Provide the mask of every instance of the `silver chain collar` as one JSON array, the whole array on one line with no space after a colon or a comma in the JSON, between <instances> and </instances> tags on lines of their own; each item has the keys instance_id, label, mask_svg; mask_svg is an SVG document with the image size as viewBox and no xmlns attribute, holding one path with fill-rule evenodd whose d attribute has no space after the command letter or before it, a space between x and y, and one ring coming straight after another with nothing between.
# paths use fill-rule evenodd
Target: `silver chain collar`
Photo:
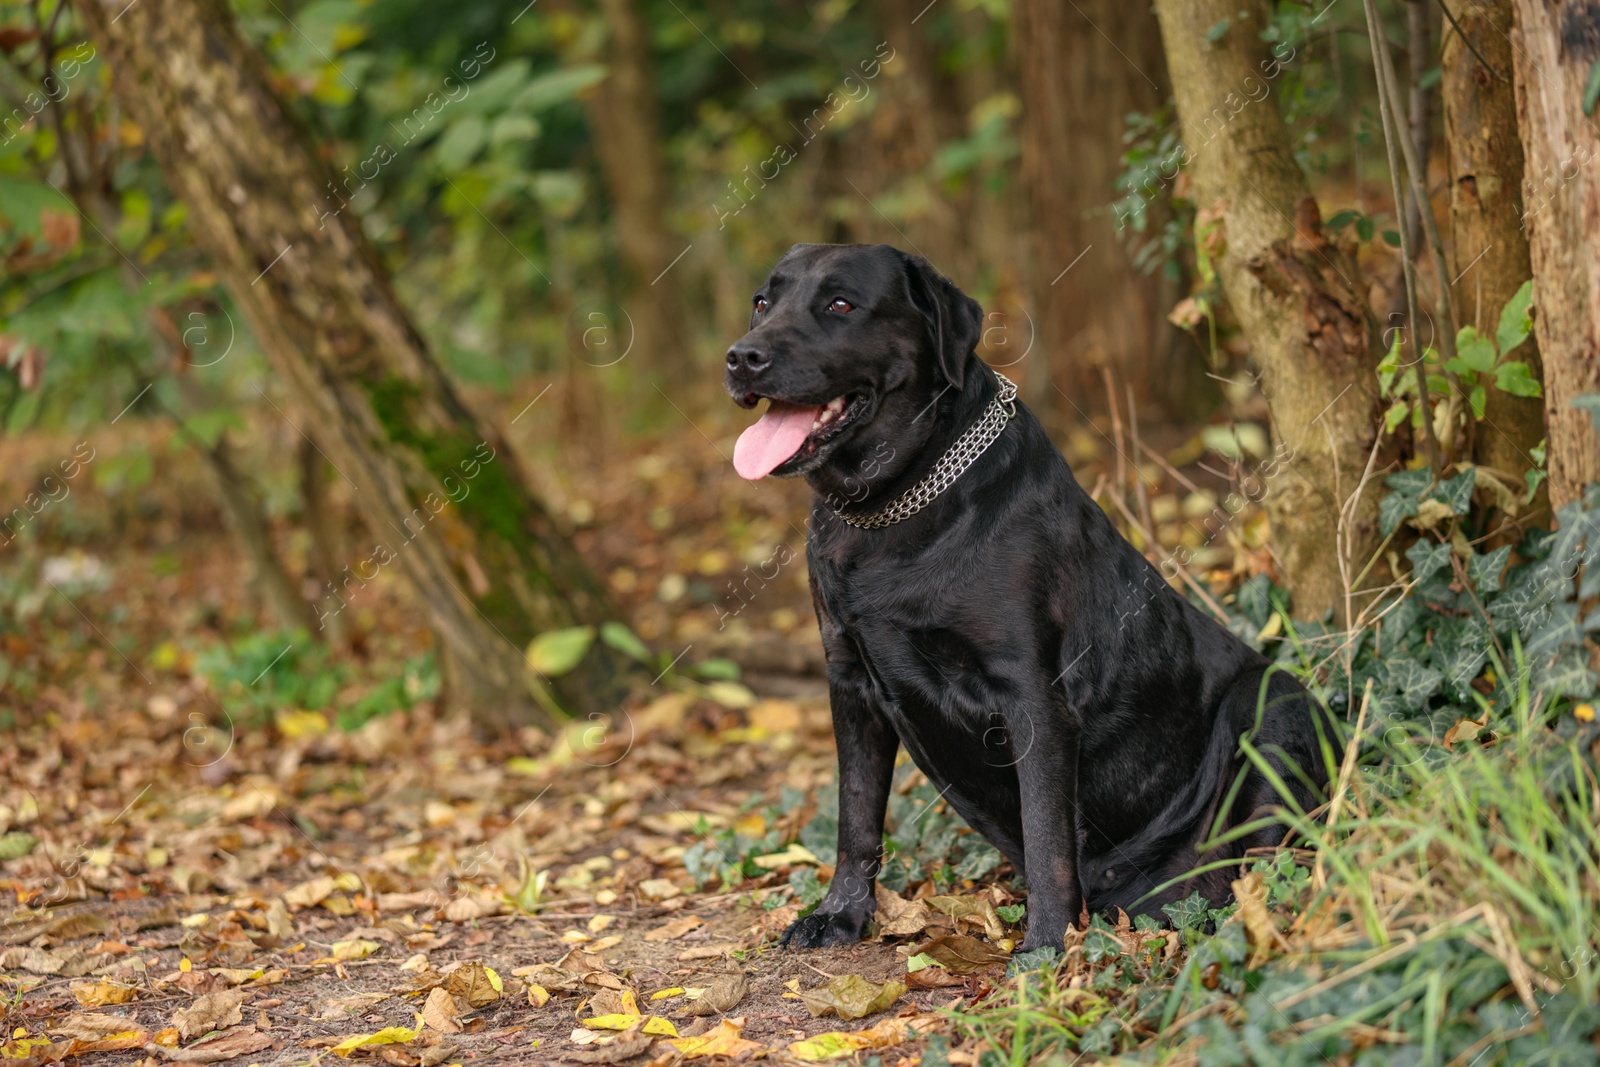
<instances>
[{"instance_id":1,"label":"silver chain collar","mask_svg":"<svg viewBox=\"0 0 1600 1067\"><path fill-rule=\"evenodd\" d=\"M1004 375L995 372L1001 384L1000 391L985 410L984 415L957 440L923 479L881 510L867 516L853 516L835 509L835 514L846 523L859 529L877 529L900 523L923 509L952 485L995 441L1016 412L1017 386Z\"/></svg>"}]
</instances>

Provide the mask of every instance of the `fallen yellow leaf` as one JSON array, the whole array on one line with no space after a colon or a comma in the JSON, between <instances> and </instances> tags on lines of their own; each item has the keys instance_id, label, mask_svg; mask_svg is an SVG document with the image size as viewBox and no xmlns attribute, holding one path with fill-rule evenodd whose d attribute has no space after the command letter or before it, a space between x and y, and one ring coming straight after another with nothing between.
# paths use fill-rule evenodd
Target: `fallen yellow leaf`
<instances>
[{"instance_id":1,"label":"fallen yellow leaf","mask_svg":"<svg viewBox=\"0 0 1600 1067\"><path fill-rule=\"evenodd\" d=\"M676 1048L684 1059L724 1056L732 1058L743 1058L761 1050L765 1047L757 1042L742 1038L742 1020L724 1019L713 1029L702 1035L675 1039L668 1042Z\"/></svg>"},{"instance_id":2,"label":"fallen yellow leaf","mask_svg":"<svg viewBox=\"0 0 1600 1067\"><path fill-rule=\"evenodd\" d=\"M340 962L363 959L377 951L380 947L379 943L370 940L358 939L339 941L332 943L332 959Z\"/></svg>"},{"instance_id":3,"label":"fallen yellow leaf","mask_svg":"<svg viewBox=\"0 0 1600 1067\"><path fill-rule=\"evenodd\" d=\"M939 1023L939 1017L934 1015L921 1015L907 1018L891 1018L865 1030L854 1032L828 1032L789 1044L786 1050L799 1059L816 1062L842 1058L862 1049L887 1047L903 1043L911 1037L933 1033Z\"/></svg>"},{"instance_id":4,"label":"fallen yellow leaf","mask_svg":"<svg viewBox=\"0 0 1600 1067\"><path fill-rule=\"evenodd\" d=\"M389 1027L373 1033L355 1035L334 1046L332 1051L342 1057L348 1058L356 1049L371 1046L408 1043L416 1039L422 1030L420 1025L416 1029L404 1027Z\"/></svg>"},{"instance_id":5,"label":"fallen yellow leaf","mask_svg":"<svg viewBox=\"0 0 1600 1067\"><path fill-rule=\"evenodd\" d=\"M610 1014L582 1020L584 1027L593 1030L605 1030L624 1031L642 1023L642 1032L657 1036L678 1037L675 1026L667 1019L655 1016L646 1016L639 1014Z\"/></svg>"}]
</instances>

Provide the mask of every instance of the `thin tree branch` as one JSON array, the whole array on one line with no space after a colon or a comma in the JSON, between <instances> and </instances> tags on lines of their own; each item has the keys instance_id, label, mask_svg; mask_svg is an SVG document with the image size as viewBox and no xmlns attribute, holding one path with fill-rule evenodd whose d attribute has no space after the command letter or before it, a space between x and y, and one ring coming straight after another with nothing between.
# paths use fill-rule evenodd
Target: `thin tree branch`
<instances>
[{"instance_id":1,"label":"thin tree branch","mask_svg":"<svg viewBox=\"0 0 1600 1067\"><path fill-rule=\"evenodd\" d=\"M1403 223L1399 234L1402 246L1403 277L1407 296L1409 341L1416 357L1413 363L1425 440L1431 468L1436 478L1442 471L1442 457L1433 424L1423 350L1417 340L1418 306L1416 292L1416 270ZM1398 120L1398 110L1390 98L1391 92L1388 81L1384 76L1382 34L1374 0L1364 0L1369 38L1377 74L1381 116L1394 200L1397 211L1403 209L1404 199L1401 187L1401 165L1397 154L1396 143L1402 140L1395 128Z\"/></svg>"}]
</instances>

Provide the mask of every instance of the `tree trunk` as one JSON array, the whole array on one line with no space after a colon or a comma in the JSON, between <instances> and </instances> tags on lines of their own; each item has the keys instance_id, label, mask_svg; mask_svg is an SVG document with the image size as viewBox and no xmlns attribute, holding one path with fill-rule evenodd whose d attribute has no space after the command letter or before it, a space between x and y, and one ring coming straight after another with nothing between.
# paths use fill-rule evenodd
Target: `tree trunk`
<instances>
[{"instance_id":1,"label":"tree trunk","mask_svg":"<svg viewBox=\"0 0 1600 1067\"><path fill-rule=\"evenodd\" d=\"M1171 281L1136 269L1125 223L1110 211L1122 165L1126 116L1131 112L1153 113L1165 103L1170 90L1157 24L1146 5L1118 0L1086 0L1073 6L1054 0L1019 0L1013 6L1013 39L1023 106L1020 122L1020 171L1034 226L1032 285L1041 341L1034 351L1052 354L1051 366L1041 358L1028 377L1057 382L1061 388L1032 389L1038 399L1067 421L1105 408L1100 368L1109 364L1132 386L1136 401L1154 416L1179 417L1196 412L1209 392L1202 361L1166 316L1180 295ZM1155 196L1147 236L1159 235L1165 196Z\"/></svg>"},{"instance_id":2,"label":"tree trunk","mask_svg":"<svg viewBox=\"0 0 1600 1067\"><path fill-rule=\"evenodd\" d=\"M142 0L137 4L83 0L77 5L92 38L113 71L120 101L140 127L172 190L188 206L190 225L244 310L256 337L319 447L352 486L375 546L351 568L358 586L391 565L401 575L441 641L443 654L469 666L482 699L469 710L480 723L552 722L542 703L552 698L525 675L523 646L539 632L612 617L604 591L546 512L499 432L466 408L397 298L354 213L327 211L328 171L317 162L304 129L272 91L266 62L240 36L224 0ZM579 670L550 684L557 700L573 711L608 711L618 683L615 661L600 647Z\"/></svg>"},{"instance_id":3,"label":"tree trunk","mask_svg":"<svg viewBox=\"0 0 1600 1067\"><path fill-rule=\"evenodd\" d=\"M599 6L609 34L606 58L610 73L587 101L587 114L608 192L612 226L627 278L622 302L633 320L633 358L650 372L679 379L696 368L693 338L684 315L679 280L685 265L678 258L689 243L667 228L666 163L662 153L648 27L633 0L600 0Z\"/></svg>"},{"instance_id":4,"label":"tree trunk","mask_svg":"<svg viewBox=\"0 0 1600 1067\"><path fill-rule=\"evenodd\" d=\"M1354 263L1328 242L1270 88L1284 54L1273 57L1260 37L1265 12L1258 4L1242 10L1238 0L1160 0L1156 3L1199 213L1219 220L1197 226L1198 236L1211 249L1225 292L1260 370L1281 458L1263 479L1274 544L1293 594L1294 612L1301 618L1317 618L1330 609L1345 618L1362 604L1346 600L1346 583L1360 573L1376 547L1378 493L1369 485L1342 526L1339 515L1367 467L1378 425L1377 337ZM1208 43L1213 28L1226 21L1227 31Z\"/></svg>"},{"instance_id":5,"label":"tree trunk","mask_svg":"<svg viewBox=\"0 0 1600 1067\"><path fill-rule=\"evenodd\" d=\"M216 501L249 568L251 589L259 609L283 629L314 628L312 608L297 591L271 541L269 521L251 484L235 466L225 435L211 445L184 434L206 468L216 490ZM72 130L64 120L60 105L48 109L62 161L67 195L80 212L104 233L115 233L122 217L111 190L115 156L97 157L89 147L86 123ZM184 348L179 331L164 310L152 306L147 314L154 348L175 371L172 377L189 406L202 411L211 404L200 385L176 362ZM120 265L119 276L130 293L145 283L126 259ZM48 38L42 44L48 71L56 42ZM171 412L173 419L182 427L182 415Z\"/></svg>"},{"instance_id":6,"label":"tree trunk","mask_svg":"<svg viewBox=\"0 0 1600 1067\"><path fill-rule=\"evenodd\" d=\"M1600 437L1588 412L1573 405L1576 397L1600 393L1600 258L1594 251L1600 224L1600 123L1581 109L1592 65L1600 58L1600 10L1585 0L1514 0L1513 45L1517 116L1524 151L1523 198L1532 270L1535 334L1543 362L1550 501L1555 509L1579 497L1586 485L1600 480Z\"/></svg>"},{"instance_id":7,"label":"tree trunk","mask_svg":"<svg viewBox=\"0 0 1600 1067\"><path fill-rule=\"evenodd\" d=\"M195 446L213 481L224 512L251 567L250 583L260 604L279 626L316 632L310 605L297 591L280 563L271 541L271 534L261 507L248 488L248 482L238 468L225 435L220 435L213 445L207 447L199 443Z\"/></svg>"},{"instance_id":8,"label":"tree trunk","mask_svg":"<svg viewBox=\"0 0 1600 1067\"><path fill-rule=\"evenodd\" d=\"M327 461L309 438L301 437L296 448L296 460L303 518L311 537L311 564L308 568L322 589L330 592L342 577L342 569L350 561L340 547L336 517L329 499ZM323 616L319 621L323 638L331 645L342 646L346 644L349 632L347 621L342 614Z\"/></svg>"},{"instance_id":9,"label":"tree trunk","mask_svg":"<svg viewBox=\"0 0 1600 1067\"><path fill-rule=\"evenodd\" d=\"M1450 171L1450 209L1455 280L1453 287L1460 323L1492 335L1503 306L1531 276L1528 240L1521 223L1524 162L1518 133L1511 44L1512 0L1459 0L1451 10L1461 31L1444 33L1441 88ZM1497 472L1515 491L1523 489L1525 473L1536 466L1531 455L1545 435L1543 400L1512 395L1491 386L1474 441L1473 461ZM1512 357L1526 362L1536 379L1543 379L1537 340L1531 336ZM1543 489L1534 504L1535 514L1544 507Z\"/></svg>"}]
</instances>

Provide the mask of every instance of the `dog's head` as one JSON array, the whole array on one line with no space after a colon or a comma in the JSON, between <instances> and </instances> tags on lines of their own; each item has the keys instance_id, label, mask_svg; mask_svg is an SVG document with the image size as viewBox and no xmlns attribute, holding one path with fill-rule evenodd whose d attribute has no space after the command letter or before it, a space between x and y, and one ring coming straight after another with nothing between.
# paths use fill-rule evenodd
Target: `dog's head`
<instances>
[{"instance_id":1,"label":"dog's head","mask_svg":"<svg viewBox=\"0 0 1600 1067\"><path fill-rule=\"evenodd\" d=\"M725 386L732 397L747 409L769 400L767 412L738 439L733 464L745 478L833 474L827 481L866 477L860 466L903 468L935 431L934 405L944 393L959 394L972 369L982 322L982 308L922 259L886 245L799 245L790 248L755 294L749 331L726 352Z\"/></svg>"}]
</instances>

